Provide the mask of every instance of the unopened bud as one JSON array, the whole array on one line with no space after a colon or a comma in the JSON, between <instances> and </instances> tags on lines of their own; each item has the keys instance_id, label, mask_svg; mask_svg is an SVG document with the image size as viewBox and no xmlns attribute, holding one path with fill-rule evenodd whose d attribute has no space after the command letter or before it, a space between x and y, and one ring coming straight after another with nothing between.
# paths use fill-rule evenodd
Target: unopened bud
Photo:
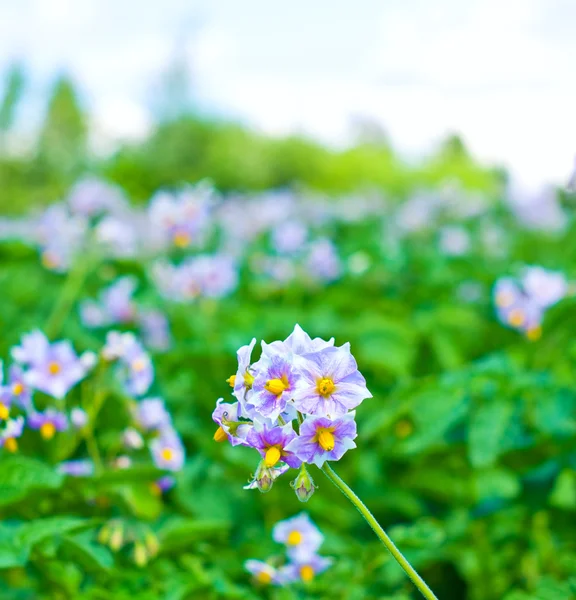
<instances>
[{"instance_id":1,"label":"unopened bud","mask_svg":"<svg viewBox=\"0 0 576 600\"><path fill-rule=\"evenodd\" d=\"M265 464L263 460L259 465L255 477L255 481L258 488L260 492L265 493L269 492L272 487L274 479L273 475L270 469Z\"/></svg>"},{"instance_id":2,"label":"unopened bud","mask_svg":"<svg viewBox=\"0 0 576 600\"><path fill-rule=\"evenodd\" d=\"M159 549L159 542L157 537L152 531L146 531L144 542L148 552L150 556L154 556L158 553Z\"/></svg>"},{"instance_id":3,"label":"unopened bud","mask_svg":"<svg viewBox=\"0 0 576 600\"><path fill-rule=\"evenodd\" d=\"M136 541L134 547L134 552L133 556L135 564L139 567L143 567L147 564L149 556L145 546L142 542Z\"/></svg>"},{"instance_id":4,"label":"unopened bud","mask_svg":"<svg viewBox=\"0 0 576 600\"><path fill-rule=\"evenodd\" d=\"M118 551L123 546L124 542L124 530L123 525L120 524L115 527L110 537L109 543L109 547L114 551Z\"/></svg>"},{"instance_id":5,"label":"unopened bud","mask_svg":"<svg viewBox=\"0 0 576 600\"><path fill-rule=\"evenodd\" d=\"M291 485L295 492L298 499L302 502L307 502L315 491L316 487L312 478L303 464L298 475Z\"/></svg>"},{"instance_id":6,"label":"unopened bud","mask_svg":"<svg viewBox=\"0 0 576 600\"><path fill-rule=\"evenodd\" d=\"M97 538L98 542L103 545L107 545L109 542L111 538L112 531L109 525L107 524L106 524L99 530Z\"/></svg>"}]
</instances>

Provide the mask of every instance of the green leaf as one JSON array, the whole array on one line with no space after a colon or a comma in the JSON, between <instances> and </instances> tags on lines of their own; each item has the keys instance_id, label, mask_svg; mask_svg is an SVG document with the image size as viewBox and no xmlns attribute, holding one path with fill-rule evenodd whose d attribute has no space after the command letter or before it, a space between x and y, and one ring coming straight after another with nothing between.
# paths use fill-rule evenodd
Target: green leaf
<instances>
[{"instance_id":1,"label":"green leaf","mask_svg":"<svg viewBox=\"0 0 576 600\"><path fill-rule=\"evenodd\" d=\"M162 508L162 500L153 492L150 484L146 482L139 482L115 488L116 490L127 504L134 516L148 520L153 520L157 518L161 512Z\"/></svg>"},{"instance_id":2,"label":"green leaf","mask_svg":"<svg viewBox=\"0 0 576 600\"><path fill-rule=\"evenodd\" d=\"M211 521L201 521L190 519L175 519L164 526L158 533L161 544L162 551L172 551L178 549L185 549L198 540L203 540L208 538L221 537L227 533L229 529L229 523L225 521L209 520Z\"/></svg>"},{"instance_id":3,"label":"green leaf","mask_svg":"<svg viewBox=\"0 0 576 600\"><path fill-rule=\"evenodd\" d=\"M517 476L514 472L498 468L493 468L475 472L475 487L478 501L496 498L515 498L520 492L521 488L519 480Z\"/></svg>"},{"instance_id":4,"label":"green leaf","mask_svg":"<svg viewBox=\"0 0 576 600\"><path fill-rule=\"evenodd\" d=\"M66 536L62 543L62 547L72 560L76 561L82 565L88 570L103 571L108 571L114 566L114 560L110 551L105 547L92 541L92 532L88 531L81 534L73 536Z\"/></svg>"},{"instance_id":5,"label":"green leaf","mask_svg":"<svg viewBox=\"0 0 576 600\"><path fill-rule=\"evenodd\" d=\"M498 458L505 433L513 412L513 405L509 402L499 399L482 399L480 404L472 414L469 425L468 440L468 454L473 467L484 467L491 466Z\"/></svg>"},{"instance_id":6,"label":"green leaf","mask_svg":"<svg viewBox=\"0 0 576 600\"><path fill-rule=\"evenodd\" d=\"M570 469L565 469L558 475L553 489L550 495L550 504L555 507L568 510L572 510L576 509L576 472Z\"/></svg>"},{"instance_id":7,"label":"green leaf","mask_svg":"<svg viewBox=\"0 0 576 600\"><path fill-rule=\"evenodd\" d=\"M0 458L0 505L7 505L26 497L31 491L45 489L57 489L62 485L63 477L53 467L37 460L19 455Z\"/></svg>"}]
</instances>

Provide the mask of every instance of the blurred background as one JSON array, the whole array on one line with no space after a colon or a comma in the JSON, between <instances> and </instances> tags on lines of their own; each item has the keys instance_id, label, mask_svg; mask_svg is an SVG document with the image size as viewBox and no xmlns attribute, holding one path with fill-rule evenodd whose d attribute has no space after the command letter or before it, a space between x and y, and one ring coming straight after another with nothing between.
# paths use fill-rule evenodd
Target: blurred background
<instances>
[{"instance_id":1,"label":"blurred background","mask_svg":"<svg viewBox=\"0 0 576 600\"><path fill-rule=\"evenodd\" d=\"M572 166L574 128L572 116L576 86L570 74L575 43L569 25L576 9L569 0L458 3L444 0L433 5L415 0L398 5L368 0L353 3L299 2L284 7L257 0L239 4L231 0L181 2L172 0L155 7L131 2L51 0L29 0L0 7L0 71L3 75L0 117L2 204L13 210L27 202L49 201L88 166L127 186L138 199L149 195L155 187L183 179L211 177L218 187L255 189L298 183L338 192L365 185L382 185L382 167L377 157L354 154L346 160L351 148L371 143L387 158L390 153L413 166L431 158L454 135L481 164L502 166L527 186L564 182ZM158 149L154 173L147 166Z\"/></svg>"},{"instance_id":2,"label":"blurred background","mask_svg":"<svg viewBox=\"0 0 576 600\"><path fill-rule=\"evenodd\" d=\"M99 413L93 440L106 458L104 475L82 478L55 476L57 457L66 452L66 432L47 445L27 429L18 455L0 454L0 599L272 599L411 600L417 593L366 525L319 471L312 474L320 488L306 506L299 503L285 475L267 495L242 489L258 463L254 451L213 442L215 399L232 397L226 380L236 369L236 350L254 337L269 342L286 338L298 322L311 335L348 343L374 397L357 408L358 446L336 465L442 600L554 600L576 598L576 246L574 177L576 80L571 74L576 53L576 5L569 0L316 1L165 0L161 3L101 0L25 0L0 3L0 356L8 368L11 348L28 332L40 327L53 339L70 339L77 351L100 351L110 329L138 332L152 358L156 377L150 393L165 400L188 456L171 489L153 495L150 459L121 445L130 414L119 423L116 388ZM257 586L242 565L248 559L281 561L270 533L274 524L305 509L326 537L322 550L335 564L309 584L282 588ZM159 546L134 556L142 532L152 532ZM120 546L114 549L100 533L122 530ZM80 438L67 458L86 459L86 445Z\"/></svg>"}]
</instances>

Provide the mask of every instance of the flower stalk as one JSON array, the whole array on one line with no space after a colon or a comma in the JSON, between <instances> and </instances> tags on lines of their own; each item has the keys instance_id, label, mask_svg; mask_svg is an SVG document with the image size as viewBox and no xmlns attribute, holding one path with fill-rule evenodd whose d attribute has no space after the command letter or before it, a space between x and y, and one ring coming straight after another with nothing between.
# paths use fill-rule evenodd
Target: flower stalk
<instances>
[{"instance_id":1,"label":"flower stalk","mask_svg":"<svg viewBox=\"0 0 576 600\"><path fill-rule=\"evenodd\" d=\"M325 463L321 469L328 478L348 499L357 509L379 538L396 560L424 597L429 600L438 600L434 594L425 582L402 554L366 506L348 485L339 477L328 463Z\"/></svg>"}]
</instances>

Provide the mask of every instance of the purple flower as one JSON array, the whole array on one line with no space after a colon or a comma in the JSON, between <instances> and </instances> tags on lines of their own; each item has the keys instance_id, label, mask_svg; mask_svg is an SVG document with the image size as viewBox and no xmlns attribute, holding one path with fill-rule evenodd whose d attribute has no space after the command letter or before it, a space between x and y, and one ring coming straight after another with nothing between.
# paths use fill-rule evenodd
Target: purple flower
<instances>
[{"instance_id":1,"label":"purple flower","mask_svg":"<svg viewBox=\"0 0 576 600\"><path fill-rule=\"evenodd\" d=\"M537 339L541 334L541 325L543 318L544 309L537 303L532 300L522 291L517 283L513 279L507 278L502 278L496 282L494 289L494 300L499 320L504 324L525 333L529 339Z\"/></svg>"},{"instance_id":2,"label":"purple flower","mask_svg":"<svg viewBox=\"0 0 576 600\"><path fill-rule=\"evenodd\" d=\"M341 273L341 266L335 245L329 239L320 239L313 242L310 246L310 250L306 264L308 272L316 279L329 282L338 278Z\"/></svg>"},{"instance_id":3,"label":"purple flower","mask_svg":"<svg viewBox=\"0 0 576 600\"><path fill-rule=\"evenodd\" d=\"M305 244L308 233L306 228L302 223L295 221L290 222L283 222L276 226L272 232L272 243L277 253L294 253L301 249Z\"/></svg>"},{"instance_id":4,"label":"purple flower","mask_svg":"<svg viewBox=\"0 0 576 600\"><path fill-rule=\"evenodd\" d=\"M346 451L357 446L353 441L357 436L356 424L354 420L355 412L353 411L334 420L324 417L307 417L300 427L299 436L289 443L285 450L293 453L304 462L322 467L325 461L335 461L340 459Z\"/></svg>"},{"instance_id":5,"label":"purple flower","mask_svg":"<svg viewBox=\"0 0 576 600\"><path fill-rule=\"evenodd\" d=\"M57 431L64 431L68 429L68 419L65 413L50 408L42 412L35 412L30 414L28 418L28 424L31 429L39 430L43 439L48 440L52 439Z\"/></svg>"},{"instance_id":6,"label":"purple flower","mask_svg":"<svg viewBox=\"0 0 576 600\"><path fill-rule=\"evenodd\" d=\"M74 428L81 429L87 425L88 421L88 417L87 413L83 409L76 407L71 410L70 416L70 420Z\"/></svg>"},{"instance_id":7,"label":"purple flower","mask_svg":"<svg viewBox=\"0 0 576 600\"><path fill-rule=\"evenodd\" d=\"M227 381L233 389L234 395L243 405L248 398L248 394L252 388L254 377L250 371L251 355L257 339L253 338L250 344L241 347L237 352L238 367L236 374L230 377Z\"/></svg>"},{"instance_id":8,"label":"purple flower","mask_svg":"<svg viewBox=\"0 0 576 600\"><path fill-rule=\"evenodd\" d=\"M32 390L25 380L25 374L22 368L15 364L10 367L7 385L0 388L0 420L3 416L2 405L7 408L15 401L22 409L29 411L32 407ZM2 371L0 362L0 385L2 382Z\"/></svg>"},{"instance_id":9,"label":"purple flower","mask_svg":"<svg viewBox=\"0 0 576 600\"><path fill-rule=\"evenodd\" d=\"M213 190L203 182L193 187L188 187L175 194L164 191L157 192L151 200L149 208L149 216L152 226L161 229L165 240L180 248L185 248L191 245L200 243L209 224L209 209L212 202Z\"/></svg>"},{"instance_id":10,"label":"purple flower","mask_svg":"<svg viewBox=\"0 0 576 600\"><path fill-rule=\"evenodd\" d=\"M262 344L264 354L269 354L276 353L290 355L303 355L309 353L318 351L328 347L334 346L334 337L328 341L318 338L312 339L297 323L292 333L283 341L277 341L270 344Z\"/></svg>"},{"instance_id":11,"label":"purple flower","mask_svg":"<svg viewBox=\"0 0 576 600\"><path fill-rule=\"evenodd\" d=\"M246 570L253 575L255 580L258 584L265 585L276 583L278 571L273 567L267 563L260 561L251 559L246 561L244 565Z\"/></svg>"},{"instance_id":12,"label":"purple flower","mask_svg":"<svg viewBox=\"0 0 576 600\"><path fill-rule=\"evenodd\" d=\"M212 415L213 420L219 426L214 435L214 440L218 442L225 441L227 438L232 446L241 445L247 445L246 439L249 432L252 427L251 423L240 421L239 416L239 402L232 404L226 403L220 398Z\"/></svg>"},{"instance_id":13,"label":"purple flower","mask_svg":"<svg viewBox=\"0 0 576 600\"><path fill-rule=\"evenodd\" d=\"M138 318L142 336L145 345L153 350L160 351L165 351L169 349L172 343L168 318L160 310L147 310L140 313Z\"/></svg>"},{"instance_id":14,"label":"purple flower","mask_svg":"<svg viewBox=\"0 0 576 600\"><path fill-rule=\"evenodd\" d=\"M171 425L171 417L167 410L163 399L159 398L148 398L139 402L136 406L136 419L138 423L144 430L149 431L160 430Z\"/></svg>"},{"instance_id":15,"label":"purple flower","mask_svg":"<svg viewBox=\"0 0 576 600\"><path fill-rule=\"evenodd\" d=\"M279 522L274 526L273 533L273 539L277 542L287 545L287 552L291 560L298 562L304 561L315 554L323 542L324 538L320 531L311 520L307 513L301 513L296 516Z\"/></svg>"},{"instance_id":16,"label":"purple flower","mask_svg":"<svg viewBox=\"0 0 576 600\"><path fill-rule=\"evenodd\" d=\"M26 365L28 368L24 376L25 382L33 388L59 399L63 398L73 386L85 377L89 368L88 361L82 358L88 358L88 354L78 357L69 341L61 341L50 344L45 335L39 330L23 336L21 346L12 348L12 355L15 360Z\"/></svg>"},{"instance_id":17,"label":"purple flower","mask_svg":"<svg viewBox=\"0 0 576 600\"><path fill-rule=\"evenodd\" d=\"M176 482L175 478L171 476L168 475L161 477L157 480L153 484L160 495L167 492L175 486Z\"/></svg>"},{"instance_id":18,"label":"purple flower","mask_svg":"<svg viewBox=\"0 0 576 600\"><path fill-rule=\"evenodd\" d=\"M90 301L90 300L83 302L81 306L81 317L84 325L91 327L97 327L106 326L119 323L124 324L134 321L136 314L136 307L132 297L137 285L137 281L135 277L126 276L119 279L101 293L99 302Z\"/></svg>"},{"instance_id":19,"label":"purple flower","mask_svg":"<svg viewBox=\"0 0 576 600\"><path fill-rule=\"evenodd\" d=\"M301 460L292 453L286 450L286 446L297 436L290 422L284 426L279 426L270 428L265 425L257 425L249 431L246 440L247 445L258 450L263 458L265 466L269 468L274 467L277 463L281 461L293 468L298 468L301 464Z\"/></svg>"},{"instance_id":20,"label":"purple flower","mask_svg":"<svg viewBox=\"0 0 576 600\"><path fill-rule=\"evenodd\" d=\"M178 471L182 469L185 459L185 452L181 441L175 430L170 428L162 430L160 436L152 440L150 447L153 459L156 466L161 469L172 471Z\"/></svg>"},{"instance_id":21,"label":"purple flower","mask_svg":"<svg viewBox=\"0 0 576 600\"><path fill-rule=\"evenodd\" d=\"M7 420L4 429L0 434L0 446L11 452L15 452L18 448L17 438L21 437L24 429L24 418L21 416L14 419Z\"/></svg>"},{"instance_id":22,"label":"purple flower","mask_svg":"<svg viewBox=\"0 0 576 600\"><path fill-rule=\"evenodd\" d=\"M294 397L295 407L304 414L328 416L332 418L343 414L359 405L364 399L373 397L366 387L365 379L358 370L356 361L350 352L350 345L347 343L340 347L327 347L319 351L303 355L298 362L300 377Z\"/></svg>"},{"instance_id":23,"label":"purple flower","mask_svg":"<svg viewBox=\"0 0 576 600\"><path fill-rule=\"evenodd\" d=\"M301 561L290 563L279 570L277 577L278 582L282 585L298 582L310 583L315 576L325 571L333 563L332 559L314 554Z\"/></svg>"},{"instance_id":24,"label":"purple flower","mask_svg":"<svg viewBox=\"0 0 576 600\"><path fill-rule=\"evenodd\" d=\"M73 213L89 217L96 216L105 212L113 211L127 204L121 189L102 180L90 177L81 180L76 183L70 192L67 201L70 208Z\"/></svg>"},{"instance_id":25,"label":"purple flower","mask_svg":"<svg viewBox=\"0 0 576 600\"><path fill-rule=\"evenodd\" d=\"M144 441L140 433L136 429L132 428L126 428L122 434L122 441L125 448L132 449L141 449L144 445Z\"/></svg>"},{"instance_id":26,"label":"purple flower","mask_svg":"<svg viewBox=\"0 0 576 600\"><path fill-rule=\"evenodd\" d=\"M94 471L94 464L89 460L71 460L59 464L57 469L59 473L74 477L82 477L91 476Z\"/></svg>"},{"instance_id":27,"label":"purple flower","mask_svg":"<svg viewBox=\"0 0 576 600\"><path fill-rule=\"evenodd\" d=\"M140 396L146 393L152 384L154 376L154 369L149 355L144 349L132 333L109 332L106 340L106 344L102 352L104 357L109 360L120 359L120 374L123 385L127 393L136 396Z\"/></svg>"},{"instance_id":28,"label":"purple flower","mask_svg":"<svg viewBox=\"0 0 576 600\"><path fill-rule=\"evenodd\" d=\"M547 308L555 304L565 297L567 293L568 285L566 278L562 273L550 271L538 266L526 268L522 278L522 284L525 292L534 303L543 308Z\"/></svg>"},{"instance_id":29,"label":"purple flower","mask_svg":"<svg viewBox=\"0 0 576 600\"><path fill-rule=\"evenodd\" d=\"M253 383L253 394L250 398L249 403L262 416L275 421L286 408L288 402L293 396L299 375L288 360L279 354L274 354L270 358L264 357L259 362L259 370Z\"/></svg>"}]
</instances>

